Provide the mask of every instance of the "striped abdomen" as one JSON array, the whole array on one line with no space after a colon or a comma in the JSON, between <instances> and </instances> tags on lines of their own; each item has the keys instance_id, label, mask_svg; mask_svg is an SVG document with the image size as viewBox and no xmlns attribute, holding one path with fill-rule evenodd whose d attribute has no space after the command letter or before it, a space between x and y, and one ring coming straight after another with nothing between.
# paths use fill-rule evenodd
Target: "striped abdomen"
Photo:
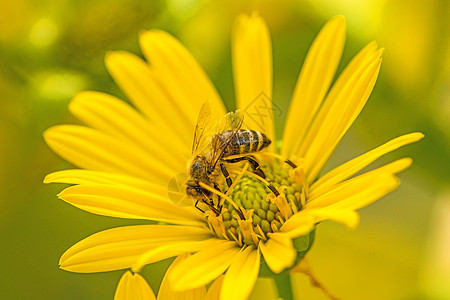
<instances>
[{"instance_id":1,"label":"striped abdomen","mask_svg":"<svg viewBox=\"0 0 450 300\"><path fill-rule=\"evenodd\" d=\"M234 136L231 141L225 149L223 153L223 157L248 154L260 151L270 145L271 141L266 135L260 132L252 130L238 130ZM221 144L231 138L234 132L235 131L224 131L214 137L214 140L218 138Z\"/></svg>"}]
</instances>

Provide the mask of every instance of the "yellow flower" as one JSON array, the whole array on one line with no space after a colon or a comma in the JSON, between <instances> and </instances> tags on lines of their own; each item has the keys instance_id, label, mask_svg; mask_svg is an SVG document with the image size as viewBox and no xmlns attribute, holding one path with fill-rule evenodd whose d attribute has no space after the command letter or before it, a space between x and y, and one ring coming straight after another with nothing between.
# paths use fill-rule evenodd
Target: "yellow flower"
<instances>
[{"instance_id":1,"label":"yellow flower","mask_svg":"<svg viewBox=\"0 0 450 300\"><path fill-rule=\"evenodd\" d=\"M58 197L81 209L97 214L122 218L144 219L165 223L119 227L96 233L72 246L60 259L61 268L75 272L90 273L132 268L137 273L144 265L188 252L194 254L172 268L166 275L173 289L181 291L202 287L225 273L221 290L221 299L247 299L259 274L277 274L295 265L311 247L316 224L325 220L334 220L354 229L360 221L356 210L373 202L396 188L400 180L394 175L411 165L411 158L404 158L360 175L354 175L383 155L422 138L422 133L411 133L392 140L320 176L320 171L365 104L374 86L380 68L382 51L372 42L357 54L330 89L341 55L345 38L345 22L343 17L335 17L325 25L312 45L298 79L288 112L281 145L274 143L258 157L269 181L275 186L278 196L265 188L267 182L240 168L232 168L235 186L221 196L225 199L223 211L217 216L207 209L203 213L193 207L178 207L167 198L167 184L177 174L185 170L190 159L194 128L201 105L209 101L218 114L225 115L225 108L217 92L203 70L182 45L167 33L157 30L143 32L139 40L147 62L127 52L114 52L107 55L106 64L112 76L137 109L112 96L97 92L83 92L70 103L70 111L88 126L62 125L51 128L44 134L48 145L62 157L80 168L52 173L45 178L45 183L56 182L74 184L61 192ZM272 60L270 36L263 20L255 14L239 17L233 35L232 51L237 105L245 114L244 127L262 132L276 142L272 112L280 112L272 98ZM290 167L282 163L283 159L290 159Z\"/></svg>"}]
</instances>

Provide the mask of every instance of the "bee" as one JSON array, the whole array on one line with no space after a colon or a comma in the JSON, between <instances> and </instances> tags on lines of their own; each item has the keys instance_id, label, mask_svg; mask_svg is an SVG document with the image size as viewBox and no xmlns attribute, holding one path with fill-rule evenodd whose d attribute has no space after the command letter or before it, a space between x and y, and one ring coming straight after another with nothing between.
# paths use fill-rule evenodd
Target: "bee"
<instances>
[{"instance_id":1,"label":"bee","mask_svg":"<svg viewBox=\"0 0 450 300\"><path fill-rule=\"evenodd\" d=\"M232 181L226 167L225 163L236 163L245 160L247 160L254 173L265 179L265 174L261 169L259 164L251 154L261 151L271 144L271 140L263 133L258 131L241 129L245 115L239 110L227 114L212 126L212 110L209 103L205 103L201 108L195 130L192 151L192 158L188 164L187 171L188 179L186 182L186 195L196 200L195 207L204 213L204 211L196 205L200 202L206 204L216 215L220 214L222 207L220 200L220 196L216 204L213 199L213 193L199 185L201 182L219 191L221 191L217 182L219 175L219 168L225 179L228 187L232 186Z\"/></svg>"}]
</instances>

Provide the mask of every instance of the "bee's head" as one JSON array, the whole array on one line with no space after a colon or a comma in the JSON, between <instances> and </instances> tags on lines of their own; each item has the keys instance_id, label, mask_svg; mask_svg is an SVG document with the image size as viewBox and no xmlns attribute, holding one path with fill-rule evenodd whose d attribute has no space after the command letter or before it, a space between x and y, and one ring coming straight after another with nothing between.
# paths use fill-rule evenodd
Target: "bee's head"
<instances>
[{"instance_id":1,"label":"bee's head","mask_svg":"<svg viewBox=\"0 0 450 300\"><path fill-rule=\"evenodd\" d=\"M188 166L188 171L192 178L193 177L202 177L202 175L207 174L208 168L208 163L207 158L203 155L199 154L193 158Z\"/></svg>"},{"instance_id":2,"label":"bee's head","mask_svg":"<svg viewBox=\"0 0 450 300\"><path fill-rule=\"evenodd\" d=\"M192 181L188 181L187 183L186 190L186 194L191 197L198 199L199 197L203 197L203 195L209 196L209 192L210 191L206 190L200 186L195 184L196 183Z\"/></svg>"}]
</instances>

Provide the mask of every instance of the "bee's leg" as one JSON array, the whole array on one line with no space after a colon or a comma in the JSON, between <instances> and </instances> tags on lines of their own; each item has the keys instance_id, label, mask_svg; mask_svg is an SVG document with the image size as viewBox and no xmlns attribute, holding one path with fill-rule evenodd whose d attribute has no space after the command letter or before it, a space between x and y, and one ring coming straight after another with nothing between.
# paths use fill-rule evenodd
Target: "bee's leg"
<instances>
[{"instance_id":1,"label":"bee's leg","mask_svg":"<svg viewBox=\"0 0 450 300\"><path fill-rule=\"evenodd\" d=\"M284 162L294 169L298 166L292 162L292 161L288 159L284 161Z\"/></svg>"},{"instance_id":2,"label":"bee's leg","mask_svg":"<svg viewBox=\"0 0 450 300\"><path fill-rule=\"evenodd\" d=\"M219 196L218 195L219 199L218 201L217 210L216 208L212 208L212 210L216 213L217 217L221 212L223 205L220 204L221 197ZM237 212L241 220L245 220L245 218L243 212L242 213L240 206L239 209ZM215 182L214 185L215 189L221 192L221 191L217 184Z\"/></svg>"},{"instance_id":3,"label":"bee's leg","mask_svg":"<svg viewBox=\"0 0 450 300\"><path fill-rule=\"evenodd\" d=\"M251 156L243 156L245 157L241 157L228 160L224 159L225 162L230 163L235 163L239 162L243 160L247 160L249 162L250 166L255 174L265 179L266 177L264 173L261 169L259 163ZM269 183L268 188L276 195L274 196L279 196L280 194L273 185Z\"/></svg>"},{"instance_id":4,"label":"bee's leg","mask_svg":"<svg viewBox=\"0 0 450 300\"><path fill-rule=\"evenodd\" d=\"M220 211L218 209L211 205L210 208L216 215L217 216L219 216L220 215Z\"/></svg>"},{"instance_id":5,"label":"bee's leg","mask_svg":"<svg viewBox=\"0 0 450 300\"><path fill-rule=\"evenodd\" d=\"M204 213L206 212L197 206L199 201L200 200L197 200L194 206L196 208L202 212L203 213Z\"/></svg>"},{"instance_id":6,"label":"bee's leg","mask_svg":"<svg viewBox=\"0 0 450 300\"><path fill-rule=\"evenodd\" d=\"M260 167L260 165L253 156L246 156L246 158L250 165L254 173L265 179L266 177L264 173Z\"/></svg>"},{"instance_id":7,"label":"bee's leg","mask_svg":"<svg viewBox=\"0 0 450 300\"><path fill-rule=\"evenodd\" d=\"M210 208L216 215L217 217L220 213L217 208L214 207L213 203L206 201L208 200L202 199L202 202ZM197 208L203 212L204 212L204 211L197 207Z\"/></svg>"},{"instance_id":8,"label":"bee's leg","mask_svg":"<svg viewBox=\"0 0 450 300\"><path fill-rule=\"evenodd\" d=\"M238 207L239 209L240 210L236 211L239 216L241 220L245 220L245 217L240 207Z\"/></svg>"},{"instance_id":9,"label":"bee's leg","mask_svg":"<svg viewBox=\"0 0 450 300\"><path fill-rule=\"evenodd\" d=\"M219 212L215 214L219 215L221 213L222 207L221 202L221 198L218 194L217 197L218 195L218 199L217 210ZM221 191L218 185L214 182L214 188L220 192L221 192ZM228 179L227 182L228 184ZM227 175L229 176L229 174ZM227 178L229 179L229 177ZM221 165L222 167L222 164ZM231 182L231 179L230 180Z\"/></svg>"},{"instance_id":10,"label":"bee's leg","mask_svg":"<svg viewBox=\"0 0 450 300\"><path fill-rule=\"evenodd\" d=\"M236 163L241 161L246 160L249 162L251 169L252 167L253 173L254 173L261 177L265 179L266 177L264 173L260 167L260 164L256 161L254 157L250 156L243 156L245 157L241 157L227 160L225 158L224 160L229 163Z\"/></svg>"},{"instance_id":11,"label":"bee's leg","mask_svg":"<svg viewBox=\"0 0 450 300\"><path fill-rule=\"evenodd\" d=\"M280 194L273 185L269 183L269 185L267 187L271 190L274 195L278 197Z\"/></svg>"},{"instance_id":12,"label":"bee's leg","mask_svg":"<svg viewBox=\"0 0 450 300\"><path fill-rule=\"evenodd\" d=\"M220 163L220 167L223 174L226 180L226 182L229 188L232 184L232 179L231 181L230 175L225 166L223 163ZM220 191L219 188L218 190Z\"/></svg>"},{"instance_id":13,"label":"bee's leg","mask_svg":"<svg viewBox=\"0 0 450 300\"><path fill-rule=\"evenodd\" d=\"M220 215L221 208L220 206L220 211L218 208L214 207L214 203L204 192L203 195L205 199L202 199L202 202L208 206L216 215L216 216ZM220 203L220 199L219 197L219 201Z\"/></svg>"}]
</instances>

